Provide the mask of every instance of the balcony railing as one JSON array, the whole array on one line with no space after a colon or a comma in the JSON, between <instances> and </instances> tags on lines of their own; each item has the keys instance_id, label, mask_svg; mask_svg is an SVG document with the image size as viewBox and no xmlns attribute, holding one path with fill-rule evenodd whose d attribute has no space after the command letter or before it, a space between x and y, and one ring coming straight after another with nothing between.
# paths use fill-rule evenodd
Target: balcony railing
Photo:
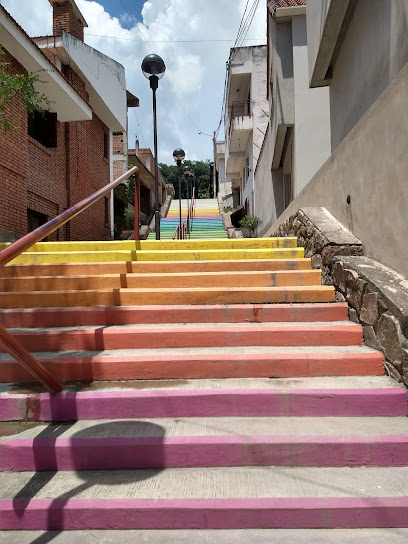
<instances>
[{"instance_id":1,"label":"balcony railing","mask_svg":"<svg viewBox=\"0 0 408 544\"><path fill-rule=\"evenodd\" d=\"M252 112L252 100L247 100L245 101L241 101L233 102L229 114L229 130L228 134L231 135L233 119L236 117L251 116Z\"/></svg>"}]
</instances>

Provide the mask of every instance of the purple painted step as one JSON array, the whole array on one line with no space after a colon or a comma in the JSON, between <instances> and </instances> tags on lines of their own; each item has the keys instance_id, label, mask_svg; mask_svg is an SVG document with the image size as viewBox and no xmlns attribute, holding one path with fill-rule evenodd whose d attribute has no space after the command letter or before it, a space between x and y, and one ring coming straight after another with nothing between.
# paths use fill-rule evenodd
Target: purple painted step
<instances>
[{"instance_id":1,"label":"purple painted step","mask_svg":"<svg viewBox=\"0 0 408 544\"><path fill-rule=\"evenodd\" d=\"M118 418L122 419L148 417L210 417L233 416L388 416L400 416L407 415L407 399L405 390L401 387L388 387L367 389L314 389L270 390L266 389L204 390L101 391L91 392L64 392L54 395L46 393L38 394L0 394L0 421L63 421Z\"/></svg>"},{"instance_id":2,"label":"purple painted step","mask_svg":"<svg viewBox=\"0 0 408 544\"><path fill-rule=\"evenodd\" d=\"M0 500L0 530L68 530L91 529L207 529L262 528L379 528L383 527L396 528L408 527L408 497L382 498L371 498L365 497L315 498L306 498L220 499L169 499L165 500L131 499L30 499Z\"/></svg>"},{"instance_id":3,"label":"purple painted step","mask_svg":"<svg viewBox=\"0 0 408 544\"><path fill-rule=\"evenodd\" d=\"M20 472L29 471L52 471L56 470L77 471L205 467L266 466L329 467L354 467L367 466L376 467L405 466L408 462L408 435L330 436L238 436L187 436L127 438L60 438L8 439L0 441L0 470Z\"/></svg>"}]
</instances>

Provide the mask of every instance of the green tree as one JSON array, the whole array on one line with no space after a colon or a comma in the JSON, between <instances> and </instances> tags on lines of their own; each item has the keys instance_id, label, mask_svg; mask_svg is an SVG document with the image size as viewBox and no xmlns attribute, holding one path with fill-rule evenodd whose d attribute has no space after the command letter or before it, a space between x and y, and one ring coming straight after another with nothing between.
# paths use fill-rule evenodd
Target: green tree
<instances>
[{"instance_id":1,"label":"green tree","mask_svg":"<svg viewBox=\"0 0 408 544\"><path fill-rule=\"evenodd\" d=\"M10 130L18 130L15 124L15 120L10 114L10 108L13 97L18 96L22 98L24 109L30 117L36 112L41 112L44 105L50 105L50 102L44 94L42 94L35 89L35 84L38 82L44 83L40 78L40 71L32 73L15 74L8 69L9 63L2 61L0 63L0 136ZM0 56L6 55L0 46Z\"/></svg>"},{"instance_id":2,"label":"green tree","mask_svg":"<svg viewBox=\"0 0 408 544\"><path fill-rule=\"evenodd\" d=\"M194 173L197 196L197 198L209 198L211 193L210 160L202 161L193 161L185 160L183 164L182 168L187 165L191 167ZM159 166L162 174L165 179L166 183L173 184L175 189L175 199L179 198L178 188L179 190L178 181L178 167L175 165L167 165L160 162ZM181 194L181 198L187 198L187 183L186 178L182 172L180 182Z\"/></svg>"}]
</instances>

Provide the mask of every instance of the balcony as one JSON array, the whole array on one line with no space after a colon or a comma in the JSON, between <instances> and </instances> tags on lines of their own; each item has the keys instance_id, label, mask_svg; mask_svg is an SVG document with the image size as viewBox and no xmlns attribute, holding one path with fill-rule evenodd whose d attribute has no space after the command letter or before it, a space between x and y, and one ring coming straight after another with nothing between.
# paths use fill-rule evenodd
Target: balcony
<instances>
[{"instance_id":1,"label":"balcony","mask_svg":"<svg viewBox=\"0 0 408 544\"><path fill-rule=\"evenodd\" d=\"M229 110L226 125L227 129L226 140L226 151L225 155L226 161L226 174L230 175L239 173L243 167L245 161L246 153L249 141L253 128L252 105L251 99L245 101L233 102Z\"/></svg>"}]
</instances>

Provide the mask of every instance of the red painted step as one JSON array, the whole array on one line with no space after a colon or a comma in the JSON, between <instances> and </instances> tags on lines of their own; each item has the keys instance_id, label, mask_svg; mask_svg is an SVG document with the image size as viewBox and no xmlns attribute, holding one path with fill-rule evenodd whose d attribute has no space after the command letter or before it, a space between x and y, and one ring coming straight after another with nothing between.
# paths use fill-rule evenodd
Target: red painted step
<instances>
[{"instance_id":1,"label":"red painted step","mask_svg":"<svg viewBox=\"0 0 408 544\"><path fill-rule=\"evenodd\" d=\"M111 325L183 323L219 323L284 322L288 321L303 322L330 321L343 321L348 319L348 305L344 303L316 303L300 304L268 304L172 306L142 306L57 308L17 309L0 310L0 324L7 328L65 327L95 325Z\"/></svg>"},{"instance_id":2,"label":"red painted step","mask_svg":"<svg viewBox=\"0 0 408 544\"><path fill-rule=\"evenodd\" d=\"M125 328L114 327L73 330L56 329L27 331L13 331L15 337L28 351L37 352L75 350L112 350L119 349L204 347L209 346L315 346L341 346L362 344L362 329L360 325L345 323L311 325L300 323L293 326L283 324L269 325L246 325L235 327L220 324L216 326L199 327L191 325L179 326L161 326L157 329L140 326Z\"/></svg>"}]
</instances>

